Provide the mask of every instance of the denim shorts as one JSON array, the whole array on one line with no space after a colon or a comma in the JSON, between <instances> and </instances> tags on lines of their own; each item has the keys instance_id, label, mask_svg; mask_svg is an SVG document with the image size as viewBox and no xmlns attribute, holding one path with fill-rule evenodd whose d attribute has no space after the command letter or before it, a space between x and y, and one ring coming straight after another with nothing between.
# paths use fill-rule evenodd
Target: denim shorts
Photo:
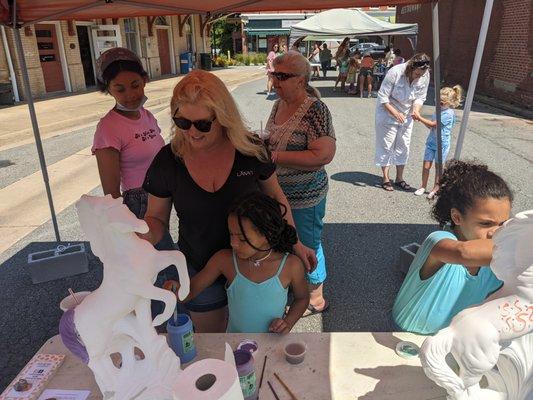
<instances>
[{"instance_id":1,"label":"denim shorts","mask_svg":"<svg viewBox=\"0 0 533 400\"><path fill-rule=\"evenodd\" d=\"M436 163L437 157L437 148L435 147L426 145L424 156L424 161L435 161ZM443 143L442 146L442 162L444 165L444 161L445 163L450 148L450 144Z\"/></svg>"},{"instance_id":2,"label":"denim shorts","mask_svg":"<svg viewBox=\"0 0 533 400\"><path fill-rule=\"evenodd\" d=\"M321 238L323 227L323 219L325 215L326 201L326 197L315 206L302 209L292 209L292 213L299 239L306 246L314 250L317 258L317 267L312 272L307 274L307 278L308 282L315 285L324 282L327 276L325 258L321 242Z\"/></svg>"}]
</instances>

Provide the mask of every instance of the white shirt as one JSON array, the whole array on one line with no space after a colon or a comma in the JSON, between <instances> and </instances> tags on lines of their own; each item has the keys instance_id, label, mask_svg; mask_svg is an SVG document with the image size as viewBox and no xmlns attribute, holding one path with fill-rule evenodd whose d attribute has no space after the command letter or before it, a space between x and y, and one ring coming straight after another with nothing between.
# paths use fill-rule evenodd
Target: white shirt
<instances>
[{"instance_id":1,"label":"white shirt","mask_svg":"<svg viewBox=\"0 0 533 400\"><path fill-rule=\"evenodd\" d=\"M417 104L422 105L425 101L430 79L429 71L420 77L416 79L411 83L405 73L407 63L403 63L390 68L381 85L378 95L378 109L385 111L382 104L390 103L400 112L406 115L410 113L413 104Z\"/></svg>"}]
</instances>

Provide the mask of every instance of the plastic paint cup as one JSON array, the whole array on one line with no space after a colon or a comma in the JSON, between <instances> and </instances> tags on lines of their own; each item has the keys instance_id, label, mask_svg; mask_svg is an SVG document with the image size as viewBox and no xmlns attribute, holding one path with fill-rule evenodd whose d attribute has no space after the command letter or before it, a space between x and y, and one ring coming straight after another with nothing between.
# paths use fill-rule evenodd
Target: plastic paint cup
<instances>
[{"instance_id":1,"label":"plastic paint cup","mask_svg":"<svg viewBox=\"0 0 533 400\"><path fill-rule=\"evenodd\" d=\"M258 397L258 389L256 381L256 376L255 372L254 359L250 351L244 350L236 350L234 353L235 360L241 388L245 400L256 400Z\"/></svg>"},{"instance_id":2,"label":"plastic paint cup","mask_svg":"<svg viewBox=\"0 0 533 400\"><path fill-rule=\"evenodd\" d=\"M396 346L396 353L400 356L404 358L409 358L416 357L418 356L420 351L420 347L414 343L407 341L400 341Z\"/></svg>"},{"instance_id":3,"label":"plastic paint cup","mask_svg":"<svg viewBox=\"0 0 533 400\"><path fill-rule=\"evenodd\" d=\"M65 312L70 309L74 308L78 305L72 295L69 294L68 296L61 300L59 306L62 311ZM91 291L83 291L79 292L75 292L74 294L77 300L81 303L85 297L91 293Z\"/></svg>"},{"instance_id":4,"label":"plastic paint cup","mask_svg":"<svg viewBox=\"0 0 533 400\"><path fill-rule=\"evenodd\" d=\"M180 359L181 363L188 363L196 357L197 351L194 341L193 326L190 317L186 314L178 314L177 319L171 318L167 323L167 330L170 346L175 353Z\"/></svg>"},{"instance_id":5,"label":"plastic paint cup","mask_svg":"<svg viewBox=\"0 0 533 400\"><path fill-rule=\"evenodd\" d=\"M299 364L304 361L305 356L306 352L306 344L302 342L294 342L286 345L284 349L285 359L291 364Z\"/></svg>"}]
</instances>

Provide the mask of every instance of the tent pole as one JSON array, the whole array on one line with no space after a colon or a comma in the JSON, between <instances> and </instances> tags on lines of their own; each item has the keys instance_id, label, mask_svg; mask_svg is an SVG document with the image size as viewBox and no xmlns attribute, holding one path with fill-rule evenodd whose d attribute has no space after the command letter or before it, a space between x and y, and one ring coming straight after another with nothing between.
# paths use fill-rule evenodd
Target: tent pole
<instances>
[{"instance_id":1,"label":"tent pole","mask_svg":"<svg viewBox=\"0 0 533 400\"><path fill-rule=\"evenodd\" d=\"M441 116L440 93L440 55L439 32L438 0L432 2L432 23L433 45L433 49L434 65L433 72L435 96L436 116L437 125L435 129L437 140L437 150L436 169L436 173L439 178L442 176L442 147Z\"/></svg>"},{"instance_id":2,"label":"tent pole","mask_svg":"<svg viewBox=\"0 0 533 400\"><path fill-rule=\"evenodd\" d=\"M463 115L457 141L454 157L459 160L462 149L470 112L478 77L481 62L490 20L493 4L493 0L486 0L485 8L479 35L476 51L472 68L471 75L466 98L464 108Z\"/></svg>"},{"instance_id":3,"label":"tent pole","mask_svg":"<svg viewBox=\"0 0 533 400\"><path fill-rule=\"evenodd\" d=\"M28 105L33 131L38 152L41 170L47 194L56 240L58 243L60 240L59 231L54 208L52 196L49 183L49 179L39 129L35 111L33 99L29 83L29 79L26 62L19 29L14 29L14 34L16 45L16 49L18 53L22 75L23 81L24 94Z\"/></svg>"}]
</instances>

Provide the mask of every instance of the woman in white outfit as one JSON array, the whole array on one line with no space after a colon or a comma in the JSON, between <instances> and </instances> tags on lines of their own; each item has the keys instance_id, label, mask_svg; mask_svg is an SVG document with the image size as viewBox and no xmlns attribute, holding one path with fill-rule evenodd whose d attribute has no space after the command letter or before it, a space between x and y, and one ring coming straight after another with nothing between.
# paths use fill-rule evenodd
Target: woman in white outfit
<instances>
[{"instance_id":1,"label":"woman in white outfit","mask_svg":"<svg viewBox=\"0 0 533 400\"><path fill-rule=\"evenodd\" d=\"M391 68L386 75L379 90L375 116L376 146L375 163L382 168L383 178L382 188L388 191L394 191L393 183L389 177L389 169L391 165L396 165L396 178L394 185L404 190L410 190L411 186L404 181L403 176L404 167L408 159L410 142L413 124L413 117L419 117L421 108L426 98L430 77L429 71L430 57L423 53L417 53L406 63L400 64Z\"/></svg>"}]
</instances>

